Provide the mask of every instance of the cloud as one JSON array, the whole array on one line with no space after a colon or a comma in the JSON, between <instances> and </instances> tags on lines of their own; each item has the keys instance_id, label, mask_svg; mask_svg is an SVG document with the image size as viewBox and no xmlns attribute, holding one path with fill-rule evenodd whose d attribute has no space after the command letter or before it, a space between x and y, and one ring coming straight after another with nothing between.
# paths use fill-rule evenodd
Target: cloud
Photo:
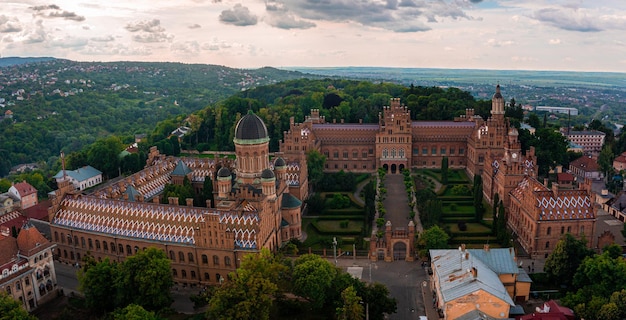
<instances>
[{"instance_id":1,"label":"cloud","mask_svg":"<svg viewBox=\"0 0 626 320\"><path fill-rule=\"evenodd\" d=\"M468 16L464 10L472 5L466 0L442 0L434 1L412 0L362 0L358 1L350 0L281 0L280 4L294 15L310 20L319 21L354 22L365 26L380 28L397 32L415 32L426 31L432 28L425 23L436 23L443 19L461 20L459 19L476 20L475 18ZM269 2L273 4L279 2L276 0Z\"/></svg>"},{"instance_id":2,"label":"cloud","mask_svg":"<svg viewBox=\"0 0 626 320\"><path fill-rule=\"evenodd\" d=\"M6 33L19 32L23 30L22 26L17 18L11 18L4 15L0 15L0 33Z\"/></svg>"},{"instance_id":3,"label":"cloud","mask_svg":"<svg viewBox=\"0 0 626 320\"><path fill-rule=\"evenodd\" d=\"M509 40L496 40L498 39L490 38L492 39L488 39L487 44L493 47L500 47L513 45L516 42Z\"/></svg>"},{"instance_id":4,"label":"cloud","mask_svg":"<svg viewBox=\"0 0 626 320\"><path fill-rule=\"evenodd\" d=\"M191 24L193 25L189 25L188 28L191 29L196 29L201 28L201 25L197 24Z\"/></svg>"},{"instance_id":5,"label":"cloud","mask_svg":"<svg viewBox=\"0 0 626 320\"><path fill-rule=\"evenodd\" d=\"M581 9L559 8L544 8L535 11L532 17L541 22L546 23L560 29L571 31L588 32L598 32L604 29L598 25L593 18L588 15L585 11Z\"/></svg>"},{"instance_id":6,"label":"cloud","mask_svg":"<svg viewBox=\"0 0 626 320\"><path fill-rule=\"evenodd\" d=\"M561 42L561 40L557 38L553 39L551 39L549 40L549 44L554 45L560 44Z\"/></svg>"},{"instance_id":7,"label":"cloud","mask_svg":"<svg viewBox=\"0 0 626 320\"><path fill-rule=\"evenodd\" d=\"M134 41L142 43L150 43L167 42L172 40L174 36L165 32L165 28L160 25L160 19L153 19L151 20L147 20L130 23L125 26L125 29L132 33L136 33L131 37Z\"/></svg>"},{"instance_id":8,"label":"cloud","mask_svg":"<svg viewBox=\"0 0 626 320\"><path fill-rule=\"evenodd\" d=\"M275 2L267 2L266 5L266 10L268 14L268 17L266 21L271 26L282 29L306 29L311 28L316 26L316 24L305 20L298 19L284 7L281 3Z\"/></svg>"},{"instance_id":9,"label":"cloud","mask_svg":"<svg viewBox=\"0 0 626 320\"><path fill-rule=\"evenodd\" d=\"M138 47L131 46L127 46L117 43L119 44L103 46L99 45L93 46L94 45L89 45L85 47L80 52L86 55L103 55L112 56L116 55L125 56L148 56L153 54L150 48L144 46Z\"/></svg>"},{"instance_id":10,"label":"cloud","mask_svg":"<svg viewBox=\"0 0 626 320\"><path fill-rule=\"evenodd\" d=\"M93 37L89 39L90 41L99 42L110 42L115 40L115 38L111 35L109 35L107 36Z\"/></svg>"},{"instance_id":11,"label":"cloud","mask_svg":"<svg viewBox=\"0 0 626 320\"><path fill-rule=\"evenodd\" d=\"M53 47L68 48L81 48L87 45L88 44L88 40L84 38L75 38L68 35L64 36L66 37L60 38L56 38L52 39L49 41L49 45Z\"/></svg>"},{"instance_id":12,"label":"cloud","mask_svg":"<svg viewBox=\"0 0 626 320\"><path fill-rule=\"evenodd\" d=\"M48 36L44 28L42 20L38 20L36 23L36 26L34 30L33 30L29 33L27 33L25 38L23 42L27 44L32 44L45 42L48 37Z\"/></svg>"},{"instance_id":13,"label":"cloud","mask_svg":"<svg viewBox=\"0 0 626 320\"><path fill-rule=\"evenodd\" d=\"M78 22L86 20L84 16L80 16L73 12L63 10L58 6L53 4L52 5L48 5L34 6L29 8L35 12L35 16L40 16L46 18L62 18L66 20L78 21Z\"/></svg>"},{"instance_id":14,"label":"cloud","mask_svg":"<svg viewBox=\"0 0 626 320\"><path fill-rule=\"evenodd\" d=\"M179 54L191 55L195 55L201 52L201 48L200 44L196 41L186 41L184 42L176 42L171 45L171 48L172 52Z\"/></svg>"},{"instance_id":15,"label":"cloud","mask_svg":"<svg viewBox=\"0 0 626 320\"><path fill-rule=\"evenodd\" d=\"M232 10L223 10L219 17L220 21L226 24L231 24L237 26L243 26L256 25L258 19L256 15L252 14L248 8L243 6L240 4L236 4Z\"/></svg>"}]
</instances>

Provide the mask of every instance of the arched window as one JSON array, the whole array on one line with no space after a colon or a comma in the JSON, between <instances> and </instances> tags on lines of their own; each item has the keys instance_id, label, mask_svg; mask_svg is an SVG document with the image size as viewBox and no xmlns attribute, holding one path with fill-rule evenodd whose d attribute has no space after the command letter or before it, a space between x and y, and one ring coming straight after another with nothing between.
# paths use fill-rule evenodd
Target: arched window
<instances>
[{"instance_id":1,"label":"arched window","mask_svg":"<svg viewBox=\"0 0 626 320\"><path fill-rule=\"evenodd\" d=\"M396 157L396 151L397 150L393 149L391 151L391 157L394 158Z\"/></svg>"},{"instance_id":2,"label":"arched window","mask_svg":"<svg viewBox=\"0 0 626 320\"><path fill-rule=\"evenodd\" d=\"M180 262L184 262L184 254L183 252L179 252L179 260Z\"/></svg>"},{"instance_id":3,"label":"arched window","mask_svg":"<svg viewBox=\"0 0 626 320\"><path fill-rule=\"evenodd\" d=\"M186 278L187 277L186 270L181 270L181 274L182 278Z\"/></svg>"},{"instance_id":4,"label":"arched window","mask_svg":"<svg viewBox=\"0 0 626 320\"><path fill-rule=\"evenodd\" d=\"M226 266L230 266L231 265L231 261L230 257L225 257L224 260L224 262Z\"/></svg>"},{"instance_id":5,"label":"arched window","mask_svg":"<svg viewBox=\"0 0 626 320\"><path fill-rule=\"evenodd\" d=\"M210 278L209 273L204 273L204 280L206 281L210 281Z\"/></svg>"},{"instance_id":6,"label":"arched window","mask_svg":"<svg viewBox=\"0 0 626 320\"><path fill-rule=\"evenodd\" d=\"M405 157L405 153L404 149L400 149L399 152L399 156L400 158L404 158Z\"/></svg>"},{"instance_id":7,"label":"arched window","mask_svg":"<svg viewBox=\"0 0 626 320\"><path fill-rule=\"evenodd\" d=\"M173 250L170 250L169 253L170 260L175 261L175 254Z\"/></svg>"},{"instance_id":8,"label":"arched window","mask_svg":"<svg viewBox=\"0 0 626 320\"><path fill-rule=\"evenodd\" d=\"M91 238L88 238L89 249L93 249L93 243Z\"/></svg>"},{"instance_id":9,"label":"arched window","mask_svg":"<svg viewBox=\"0 0 626 320\"><path fill-rule=\"evenodd\" d=\"M581 226L580 229L580 235L583 235L584 233L584 226Z\"/></svg>"},{"instance_id":10,"label":"arched window","mask_svg":"<svg viewBox=\"0 0 626 320\"><path fill-rule=\"evenodd\" d=\"M173 277L177 277L178 276L177 271L176 269L172 269L172 271Z\"/></svg>"},{"instance_id":11,"label":"arched window","mask_svg":"<svg viewBox=\"0 0 626 320\"><path fill-rule=\"evenodd\" d=\"M214 255L213 258L213 264L217 266L218 264L219 266L219 257L216 255Z\"/></svg>"},{"instance_id":12,"label":"arched window","mask_svg":"<svg viewBox=\"0 0 626 320\"><path fill-rule=\"evenodd\" d=\"M383 154L383 158L387 158L388 156L388 151L387 149L383 149L382 156Z\"/></svg>"},{"instance_id":13,"label":"arched window","mask_svg":"<svg viewBox=\"0 0 626 320\"><path fill-rule=\"evenodd\" d=\"M204 264L208 264L208 259L207 255L203 254L201 257L202 257L202 263Z\"/></svg>"},{"instance_id":14,"label":"arched window","mask_svg":"<svg viewBox=\"0 0 626 320\"><path fill-rule=\"evenodd\" d=\"M99 240L95 240L95 244L96 250L100 250L101 249L100 242Z\"/></svg>"},{"instance_id":15,"label":"arched window","mask_svg":"<svg viewBox=\"0 0 626 320\"><path fill-rule=\"evenodd\" d=\"M69 235L67 236L68 240L68 244L71 245L72 245L72 239L71 235Z\"/></svg>"},{"instance_id":16,"label":"arched window","mask_svg":"<svg viewBox=\"0 0 626 320\"><path fill-rule=\"evenodd\" d=\"M55 242L59 242L59 239L58 232L55 231L54 234Z\"/></svg>"},{"instance_id":17,"label":"arched window","mask_svg":"<svg viewBox=\"0 0 626 320\"><path fill-rule=\"evenodd\" d=\"M63 233L61 233L61 243L65 243L65 234Z\"/></svg>"},{"instance_id":18,"label":"arched window","mask_svg":"<svg viewBox=\"0 0 626 320\"><path fill-rule=\"evenodd\" d=\"M103 249L105 252L108 251L108 243L105 241L102 242L103 248Z\"/></svg>"},{"instance_id":19,"label":"arched window","mask_svg":"<svg viewBox=\"0 0 626 320\"><path fill-rule=\"evenodd\" d=\"M551 233L551 227L548 227L547 230L547 235L550 235Z\"/></svg>"},{"instance_id":20,"label":"arched window","mask_svg":"<svg viewBox=\"0 0 626 320\"><path fill-rule=\"evenodd\" d=\"M135 255L139 250L139 247L137 246L134 247L134 251Z\"/></svg>"},{"instance_id":21,"label":"arched window","mask_svg":"<svg viewBox=\"0 0 626 320\"><path fill-rule=\"evenodd\" d=\"M550 246L550 242L548 240L545 245L545 247L547 250Z\"/></svg>"},{"instance_id":22,"label":"arched window","mask_svg":"<svg viewBox=\"0 0 626 320\"><path fill-rule=\"evenodd\" d=\"M126 251L127 255L131 255L132 253L132 249L130 245L126 245Z\"/></svg>"},{"instance_id":23,"label":"arched window","mask_svg":"<svg viewBox=\"0 0 626 320\"><path fill-rule=\"evenodd\" d=\"M191 277L191 279L196 279L196 275L195 271L192 270L190 273Z\"/></svg>"},{"instance_id":24,"label":"arched window","mask_svg":"<svg viewBox=\"0 0 626 320\"><path fill-rule=\"evenodd\" d=\"M81 237L81 245L84 249L85 247L85 238L83 237ZM122 250L121 250L122 252L124 251Z\"/></svg>"},{"instance_id":25,"label":"arched window","mask_svg":"<svg viewBox=\"0 0 626 320\"><path fill-rule=\"evenodd\" d=\"M7 294L9 294L10 296L11 292L11 286L10 285L6 287Z\"/></svg>"},{"instance_id":26,"label":"arched window","mask_svg":"<svg viewBox=\"0 0 626 320\"><path fill-rule=\"evenodd\" d=\"M188 253L188 261L190 262L194 262L194 258L193 253L189 252L191 253Z\"/></svg>"}]
</instances>

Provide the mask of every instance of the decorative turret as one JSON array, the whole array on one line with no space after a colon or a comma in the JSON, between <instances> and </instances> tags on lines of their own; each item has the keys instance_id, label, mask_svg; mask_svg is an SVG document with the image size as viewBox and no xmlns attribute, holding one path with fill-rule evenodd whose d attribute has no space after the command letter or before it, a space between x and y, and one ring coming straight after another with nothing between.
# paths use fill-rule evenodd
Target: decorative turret
<instances>
[{"instance_id":1,"label":"decorative turret","mask_svg":"<svg viewBox=\"0 0 626 320\"><path fill-rule=\"evenodd\" d=\"M262 171L261 178L262 191L264 195L268 196L271 198L276 198L276 179L275 175L273 171L267 168Z\"/></svg>"},{"instance_id":2,"label":"decorative turret","mask_svg":"<svg viewBox=\"0 0 626 320\"><path fill-rule=\"evenodd\" d=\"M282 157L278 157L275 161L274 163L275 173L278 180L284 181L286 177L286 165L285 161Z\"/></svg>"},{"instance_id":3,"label":"decorative turret","mask_svg":"<svg viewBox=\"0 0 626 320\"><path fill-rule=\"evenodd\" d=\"M504 107L505 106L504 99L501 93L499 83L496 87L496 91L492 98L492 105L491 114L494 115L504 115L505 112Z\"/></svg>"},{"instance_id":4,"label":"decorative turret","mask_svg":"<svg viewBox=\"0 0 626 320\"><path fill-rule=\"evenodd\" d=\"M241 180L244 184L254 184L261 175L262 169L269 167L269 137L267 128L262 119L261 119L250 110L247 114L239 120L235 129L235 136L234 141L237 158L237 178Z\"/></svg>"},{"instance_id":5,"label":"decorative turret","mask_svg":"<svg viewBox=\"0 0 626 320\"><path fill-rule=\"evenodd\" d=\"M217 181L218 187L218 197L221 198L227 198L232 186L231 183L232 179L231 174L229 169L225 167L219 168Z\"/></svg>"}]
</instances>

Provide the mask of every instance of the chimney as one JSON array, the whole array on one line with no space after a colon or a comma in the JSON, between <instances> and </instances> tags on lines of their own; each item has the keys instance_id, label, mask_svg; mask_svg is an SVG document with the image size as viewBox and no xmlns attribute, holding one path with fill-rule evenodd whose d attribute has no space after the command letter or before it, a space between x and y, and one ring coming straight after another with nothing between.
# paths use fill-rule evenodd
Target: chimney
<instances>
[{"instance_id":1,"label":"chimney","mask_svg":"<svg viewBox=\"0 0 626 320\"><path fill-rule=\"evenodd\" d=\"M477 276L477 271L476 267L472 267L471 272L473 277L476 278Z\"/></svg>"},{"instance_id":2,"label":"chimney","mask_svg":"<svg viewBox=\"0 0 626 320\"><path fill-rule=\"evenodd\" d=\"M548 178L544 178L543 185L546 187L548 187L549 182Z\"/></svg>"},{"instance_id":3,"label":"chimney","mask_svg":"<svg viewBox=\"0 0 626 320\"><path fill-rule=\"evenodd\" d=\"M191 198L186 198L186 205L189 207L193 207L193 200L195 199Z\"/></svg>"},{"instance_id":4,"label":"chimney","mask_svg":"<svg viewBox=\"0 0 626 320\"><path fill-rule=\"evenodd\" d=\"M490 249L489 244L484 244L484 251L489 252Z\"/></svg>"},{"instance_id":5,"label":"chimney","mask_svg":"<svg viewBox=\"0 0 626 320\"><path fill-rule=\"evenodd\" d=\"M168 197L168 201L169 205L178 205L178 198L176 197Z\"/></svg>"},{"instance_id":6,"label":"chimney","mask_svg":"<svg viewBox=\"0 0 626 320\"><path fill-rule=\"evenodd\" d=\"M468 260L469 260L469 252L465 252L465 259Z\"/></svg>"},{"instance_id":7,"label":"chimney","mask_svg":"<svg viewBox=\"0 0 626 320\"><path fill-rule=\"evenodd\" d=\"M363 119L359 119L359 124L362 124L363 123Z\"/></svg>"},{"instance_id":8,"label":"chimney","mask_svg":"<svg viewBox=\"0 0 626 320\"><path fill-rule=\"evenodd\" d=\"M212 206L212 201L209 199L207 199L206 202L206 206L207 208L211 208Z\"/></svg>"},{"instance_id":9,"label":"chimney","mask_svg":"<svg viewBox=\"0 0 626 320\"><path fill-rule=\"evenodd\" d=\"M463 253L466 249L466 245L465 244L461 244L461 250Z\"/></svg>"},{"instance_id":10,"label":"chimney","mask_svg":"<svg viewBox=\"0 0 626 320\"><path fill-rule=\"evenodd\" d=\"M152 199L153 203L157 204L160 203L159 199L160 200L158 196L156 196Z\"/></svg>"},{"instance_id":11,"label":"chimney","mask_svg":"<svg viewBox=\"0 0 626 320\"><path fill-rule=\"evenodd\" d=\"M138 202L143 202L144 200L143 196L139 194L138 193L135 197L135 200Z\"/></svg>"},{"instance_id":12,"label":"chimney","mask_svg":"<svg viewBox=\"0 0 626 320\"><path fill-rule=\"evenodd\" d=\"M559 184L555 182L555 183L552 184L552 191L555 197L558 196L559 188Z\"/></svg>"}]
</instances>

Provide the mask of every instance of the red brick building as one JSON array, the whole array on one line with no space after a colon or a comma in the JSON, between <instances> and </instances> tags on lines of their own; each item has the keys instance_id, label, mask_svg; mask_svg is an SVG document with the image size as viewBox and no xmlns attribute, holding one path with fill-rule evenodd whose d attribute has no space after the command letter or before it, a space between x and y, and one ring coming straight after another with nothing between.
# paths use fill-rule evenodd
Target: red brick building
<instances>
[{"instance_id":1,"label":"red brick building","mask_svg":"<svg viewBox=\"0 0 626 320\"><path fill-rule=\"evenodd\" d=\"M78 193L68 180L61 181L49 211L51 235L57 246L55 254L63 263L79 263L87 253L99 260L107 258L114 261L120 261L144 248L155 247L164 251L171 260L174 281L180 283L201 284L218 283L239 266L240 260L244 254L257 252L264 247L275 251L286 240L301 238L301 201L307 197L308 188L306 163L291 159L277 158L270 162L268 145L269 139L266 126L258 116L250 112L238 122L235 132L236 159L177 158L160 155L156 148L152 148L145 169L126 178L103 187L88 195ZM182 184L186 176L197 193L202 191L205 179L211 179L213 183L214 202L209 202L207 207L193 206L193 199L187 199L186 205L178 205L178 198L167 199L169 204L160 204L161 194L167 183Z\"/></svg>"}]
</instances>

